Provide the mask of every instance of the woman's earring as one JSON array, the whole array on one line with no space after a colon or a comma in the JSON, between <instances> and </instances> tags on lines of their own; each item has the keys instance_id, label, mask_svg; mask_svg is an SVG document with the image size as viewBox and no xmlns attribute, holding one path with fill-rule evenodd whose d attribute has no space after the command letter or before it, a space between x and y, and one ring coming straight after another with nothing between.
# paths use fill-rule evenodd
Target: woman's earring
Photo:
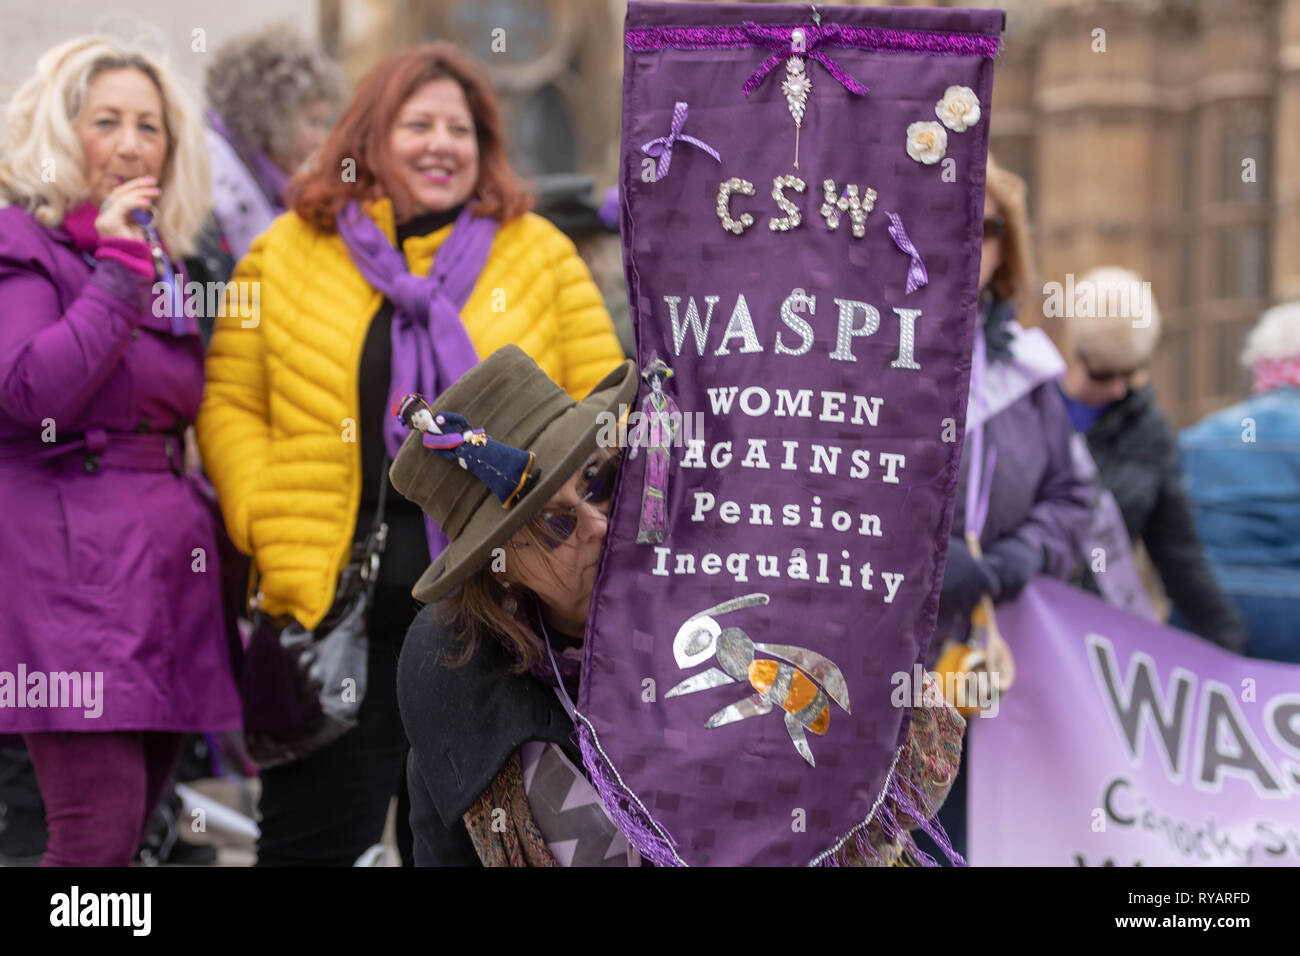
<instances>
[{"instance_id":1,"label":"woman's earring","mask_svg":"<svg viewBox=\"0 0 1300 956\"><path fill-rule=\"evenodd\" d=\"M503 612L513 617L517 611L518 605L516 598L510 593L511 583L507 580L498 579L501 586L506 592L501 604Z\"/></svg>"}]
</instances>

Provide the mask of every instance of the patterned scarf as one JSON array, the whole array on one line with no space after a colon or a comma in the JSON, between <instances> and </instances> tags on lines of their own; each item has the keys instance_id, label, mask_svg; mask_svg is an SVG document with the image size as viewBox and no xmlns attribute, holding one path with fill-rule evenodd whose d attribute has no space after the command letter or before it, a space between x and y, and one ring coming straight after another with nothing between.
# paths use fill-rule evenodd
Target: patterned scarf
<instances>
[{"instance_id":1,"label":"patterned scarf","mask_svg":"<svg viewBox=\"0 0 1300 956\"><path fill-rule=\"evenodd\" d=\"M548 847L534 819L525 794L520 754L516 751L509 759L487 789L464 815L463 819L475 849L485 867L558 867L559 863Z\"/></svg>"},{"instance_id":2,"label":"patterned scarf","mask_svg":"<svg viewBox=\"0 0 1300 956\"><path fill-rule=\"evenodd\" d=\"M1300 387L1300 355L1284 359L1260 359L1253 367L1255 380L1253 392L1258 393L1285 386Z\"/></svg>"}]
</instances>

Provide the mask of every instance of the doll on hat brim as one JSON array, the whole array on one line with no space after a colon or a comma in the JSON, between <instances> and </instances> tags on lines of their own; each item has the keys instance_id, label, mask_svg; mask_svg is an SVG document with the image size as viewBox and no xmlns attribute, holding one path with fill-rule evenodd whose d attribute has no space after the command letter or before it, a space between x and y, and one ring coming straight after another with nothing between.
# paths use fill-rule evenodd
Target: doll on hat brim
<instances>
[{"instance_id":1,"label":"doll on hat brim","mask_svg":"<svg viewBox=\"0 0 1300 956\"><path fill-rule=\"evenodd\" d=\"M463 416L450 411L434 414L422 396L412 394L405 396L393 411L409 428L423 432L422 442L425 447L460 466L485 483L505 508L509 508L535 486L542 473L532 452L505 444L489 437L482 428L473 428Z\"/></svg>"}]
</instances>

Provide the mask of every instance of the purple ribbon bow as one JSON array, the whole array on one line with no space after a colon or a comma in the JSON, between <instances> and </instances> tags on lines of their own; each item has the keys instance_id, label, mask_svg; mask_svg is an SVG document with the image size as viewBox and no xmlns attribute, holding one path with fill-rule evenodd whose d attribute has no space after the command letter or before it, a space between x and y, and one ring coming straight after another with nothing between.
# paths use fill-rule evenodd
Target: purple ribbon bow
<instances>
[{"instance_id":1,"label":"purple ribbon bow","mask_svg":"<svg viewBox=\"0 0 1300 956\"><path fill-rule=\"evenodd\" d=\"M701 140L681 133L688 111L688 104L684 101L677 101L674 106L672 122L669 135L648 141L641 150L652 157L658 156L659 160L656 170L656 181L662 180L669 170L674 142L680 141L688 143L701 149L713 157L716 161L721 162L719 153Z\"/></svg>"},{"instance_id":2,"label":"purple ribbon bow","mask_svg":"<svg viewBox=\"0 0 1300 956\"><path fill-rule=\"evenodd\" d=\"M804 53L794 51L791 38L794 28L760 25L748 20L742 27L755 45L766 47L777 51L761 64L743 86L743 91L747 97L759 86L770 72L779 64L793 56L806 56L821 63L835 79L851 92L860 95L868 94L868 89L846 73L837 63L818 47L824 44L835 45L834 41L839 38L840 28L836 23L830 23L820 26L813 25L797 28L803 30L806 38Z\"/></svg>"},{"instance_id":3,"label":"purple ribbon bow","mask_svg":"<svg viewBox=\"0 0 1300 956\"><path fill-rule=\"evenodd\" d=\"M890 222L887 230L900 250L909 256L910 262L905 290L905 294L909 294L928 283L928 274L923 261L914 245L907 234L900 217L895 213L887 211L886 215Z\"/></svg>"},{"instance_id":4,"label":"purple ribbon bow","mask_svg":"<svg viewBox=\"0 0 1300 956\"><path fill-rule=\"evenodd\" d=\"M480 360L458 313L470 296L485 263L499 224L495 219L473 215L473 203L467 203L441 247L437 250L427 278L410 274L404 254L390 244L386 235L353 199L339 213L335 221L353 262L365 279L393 303L390 396L421 394L431 401ZM407 428L396 416L386 414L382 428L388 456L395 458L406 436ZM426 514L425 520L431 558L435 558L448 542Z\"/></svg>"}]
</instances>

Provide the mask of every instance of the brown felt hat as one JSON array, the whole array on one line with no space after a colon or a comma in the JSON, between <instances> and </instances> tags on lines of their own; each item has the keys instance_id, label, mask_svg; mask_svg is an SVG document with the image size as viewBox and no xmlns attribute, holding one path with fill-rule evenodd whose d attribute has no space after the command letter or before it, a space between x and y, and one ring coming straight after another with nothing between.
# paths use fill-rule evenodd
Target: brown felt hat
<instances>
[{"instance_id":1,"label":"brown felt hat","mask_svg":"<svg viewBox=\"0 0 1300 956\"><path fill-rule=\"evenodd\" d=\"M626 360L606 376L581 402L575 401L520 348L507 344L466 373L431 404L432 413L457 413L496 441L533 452L540 477L535 486L506 509L485 484L454 461L425 446L418 430L408 436L390 468L393 487L431 516L450 543L416 582L411 593L418 602L430 603L445 596L490 560L493 549L500 547L533 518L596 448L602 413L612 411L616 417L635 396L638 385L634 361Z\"/></svg>"}]
</instances>

